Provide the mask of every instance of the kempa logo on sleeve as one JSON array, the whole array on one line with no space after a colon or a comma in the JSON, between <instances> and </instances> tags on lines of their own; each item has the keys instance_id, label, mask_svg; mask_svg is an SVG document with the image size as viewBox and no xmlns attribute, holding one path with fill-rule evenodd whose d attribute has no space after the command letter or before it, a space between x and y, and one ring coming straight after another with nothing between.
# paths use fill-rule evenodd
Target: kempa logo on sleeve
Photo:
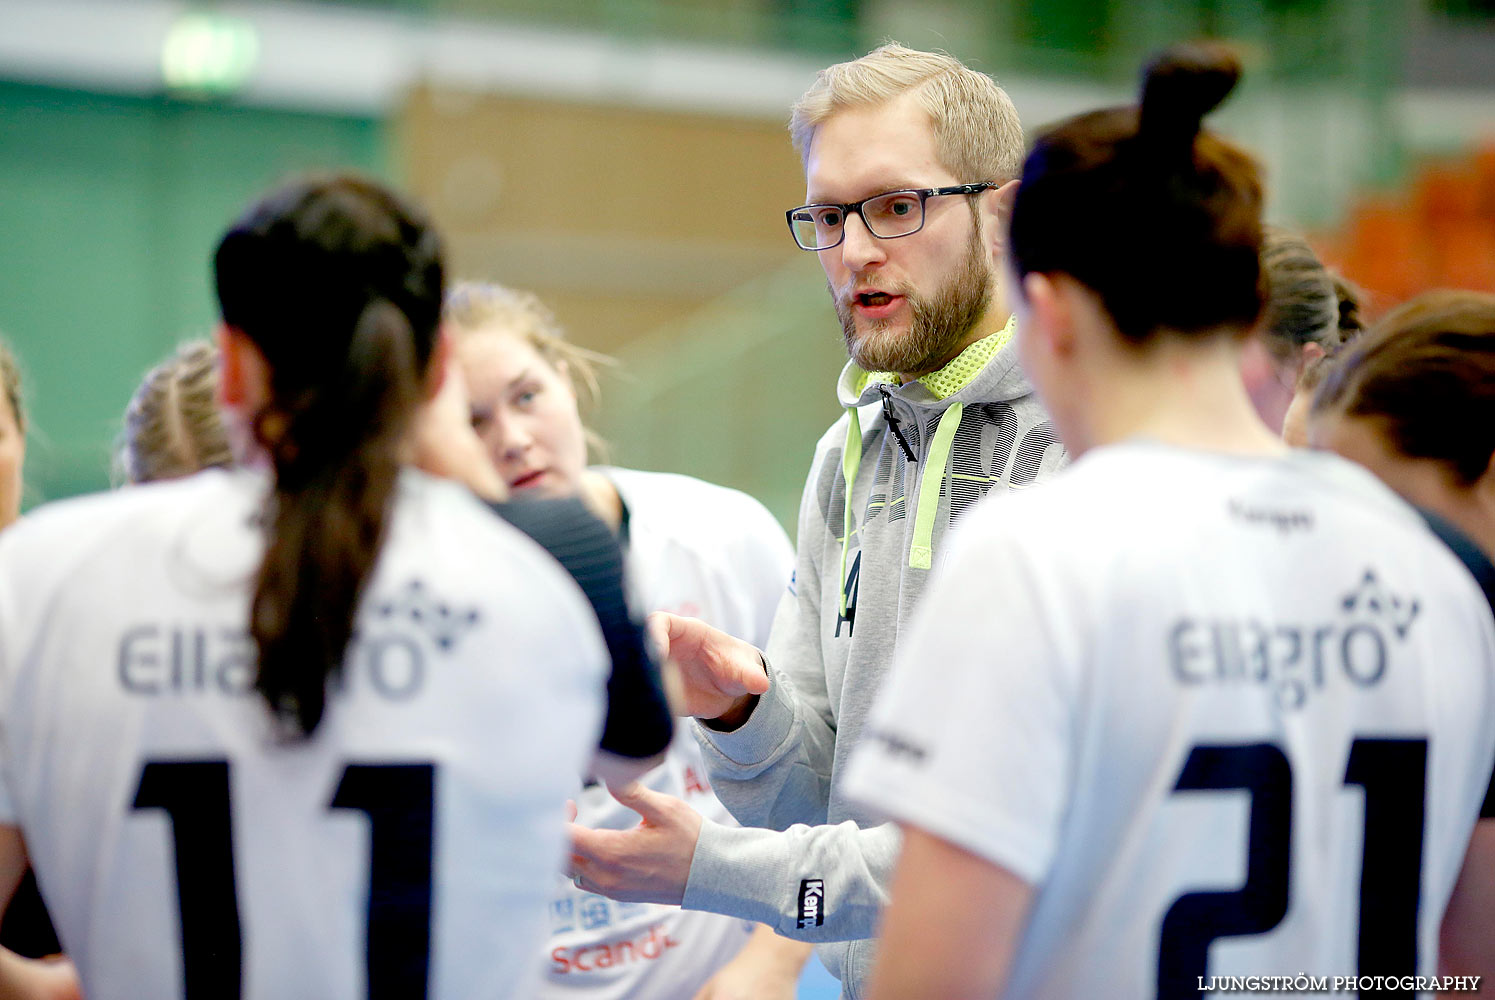
<instances>
[{"instance_id":1,"label":"kempa logo on sleeve","mask_svg":"<svg viewBox=\"0 0 1495 1000\"><path fill-rule=\"evenodd\" d=\"M822 879L806 879L801 881L799 896L799 913L796 927L802 929L811 926L822 926L824 921L824 887Z\"/></svg>"}]
</instances>

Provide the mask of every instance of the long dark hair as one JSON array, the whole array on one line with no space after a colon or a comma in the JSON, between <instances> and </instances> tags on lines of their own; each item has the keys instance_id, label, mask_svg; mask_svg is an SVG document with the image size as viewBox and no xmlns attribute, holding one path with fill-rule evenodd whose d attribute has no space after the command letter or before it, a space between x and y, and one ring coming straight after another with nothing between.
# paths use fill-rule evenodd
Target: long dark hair
<instances>
[{"instance_id":1,"label":"long dark hair","mask_svg":"<svg viewBox=\"0 0 1495 1000\"><path fill-rule=\"evenodd\" d=\"M1123 338L1143 343L1160 330L1199 335L1227 327L1243 337L1262 309L1259 267L1261 188L1257 167L1242 149L1201 128L1201 118L1224 100L1239 79L1241 65L1226 47L1204 43L1169 48L1146 69L1140 107L1099 110L1066 120L1040 136L1025 163L1012 214L1010 254L1019 278L1031 272L1068 274L1098 294Z\"/></svg>"},{"instance_id":2,"label":"long dark hair","mask_svg":"<svg viewBox=\"0 0 1495 1000\"><path fill-rule=\"evenodd\" d=\"M257 688L278 720L302 734L311 734L325 713L327 680L340 670L362 590L377 558L398 473L398 446L421 395L425 374L437 340L444 285L440 239L421 213L390 191L367 178L335 175L303 179L275 191L250 208L222 238L215 256L216 287L224 322L256 344L270 369L270 401L255 417L254 434L274 462L274 490L265 513L267 544L251 604L250 631L258 650Z\"/></svg>"}]
</instances>

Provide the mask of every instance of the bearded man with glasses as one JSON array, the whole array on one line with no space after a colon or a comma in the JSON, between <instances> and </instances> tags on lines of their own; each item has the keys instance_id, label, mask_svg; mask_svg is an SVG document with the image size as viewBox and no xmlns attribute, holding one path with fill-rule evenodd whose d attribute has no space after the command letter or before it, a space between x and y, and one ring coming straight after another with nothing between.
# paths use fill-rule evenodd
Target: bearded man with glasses
<instances>
[{"instance_id":1,"label":"bearded man with glasses","mask_svg":"<svg viewBox=\"0 0 1495 1000\"><path fill-rule=\"evenodd\" d=\"M835 784L951 523L984 496L1027 487L1050 477L1064 461L1062 445L1017 364L1001 275L1006 223L1024 150L1024 136L1009 98L993 81L949 56L889 44L859 59L826 68L793 110L790 133L806 167L806 204L786 213L792 236L822 265L851 359L837 387L846 414L820 439L799 514L797 570L778 613L766 653L691 619L659 615L650 623L680 670L717 795L744 825L740 830L707 823L681 803L633 785L618 796L645 819L632 832L573 829L573 874L589 889L625 900L668 902L766 923L785 936L823 944L820 956L853 996L870 968L870 945L898 849L898 833L842 800Z\"/></svg>"}]
</instances>

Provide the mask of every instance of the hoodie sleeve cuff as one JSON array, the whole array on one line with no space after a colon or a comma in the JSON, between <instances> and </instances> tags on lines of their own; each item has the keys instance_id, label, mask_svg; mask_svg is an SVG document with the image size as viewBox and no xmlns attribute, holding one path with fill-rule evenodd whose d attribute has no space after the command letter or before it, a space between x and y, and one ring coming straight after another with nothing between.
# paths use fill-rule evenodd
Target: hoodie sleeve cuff
<instances>
[{"instance_id":1,"label":"hoodie sleeve cuff","mask_svg":"<svg viewBox=\"0 0 1495 1000\"><path fill-rule=\"evenodd\" d=\"M725 732L710 729L697 722L694 727L702 743L729 763L744 767L752 767L763 764L783 748L793 731L796 719L793 686L781 672L769 664L770 688L759 700L748 719L736 730Z\"/></svg>"},{"instance_id":2,"label":"hoodie sleeve cuff","mask_svg":"<svg viewBox=\"0 0 1495 1000\"><path fill-rule=\"evenodd\" d=\"M783 837L764 829L731 827L708 821L702 824L681 904L682 908L722 914L776 927L782 922L777 900L751 895L756 888L765 897L772 897L783 868L782 862L774 856L774 840L783 841Z\"/></svg>"}]
</instances>

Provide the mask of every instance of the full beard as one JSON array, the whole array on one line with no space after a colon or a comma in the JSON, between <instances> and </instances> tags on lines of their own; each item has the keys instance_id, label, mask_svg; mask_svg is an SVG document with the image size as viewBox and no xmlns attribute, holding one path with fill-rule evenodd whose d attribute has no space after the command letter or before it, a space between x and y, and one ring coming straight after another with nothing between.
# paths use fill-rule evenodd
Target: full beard
<instances>
[{"instance_id":1,"label":"full beard","mask_svg":"<svg viewBox=\"0 0 1495 1000\"><path fill-rule=\"evenodd\" d=\"M985 315L992 297L992 277L979 234L974 234L954 275L931 296L922 296L910 290L899 290L909 306L910 322L907 333L898 333L889 320L875 320L859 326L850 299L835 298L837 312L842 324L845 343L851 359L864 370L903 373L924 373L940 369L957 354L969 333Z\"/></svg>"}]
</instances>

